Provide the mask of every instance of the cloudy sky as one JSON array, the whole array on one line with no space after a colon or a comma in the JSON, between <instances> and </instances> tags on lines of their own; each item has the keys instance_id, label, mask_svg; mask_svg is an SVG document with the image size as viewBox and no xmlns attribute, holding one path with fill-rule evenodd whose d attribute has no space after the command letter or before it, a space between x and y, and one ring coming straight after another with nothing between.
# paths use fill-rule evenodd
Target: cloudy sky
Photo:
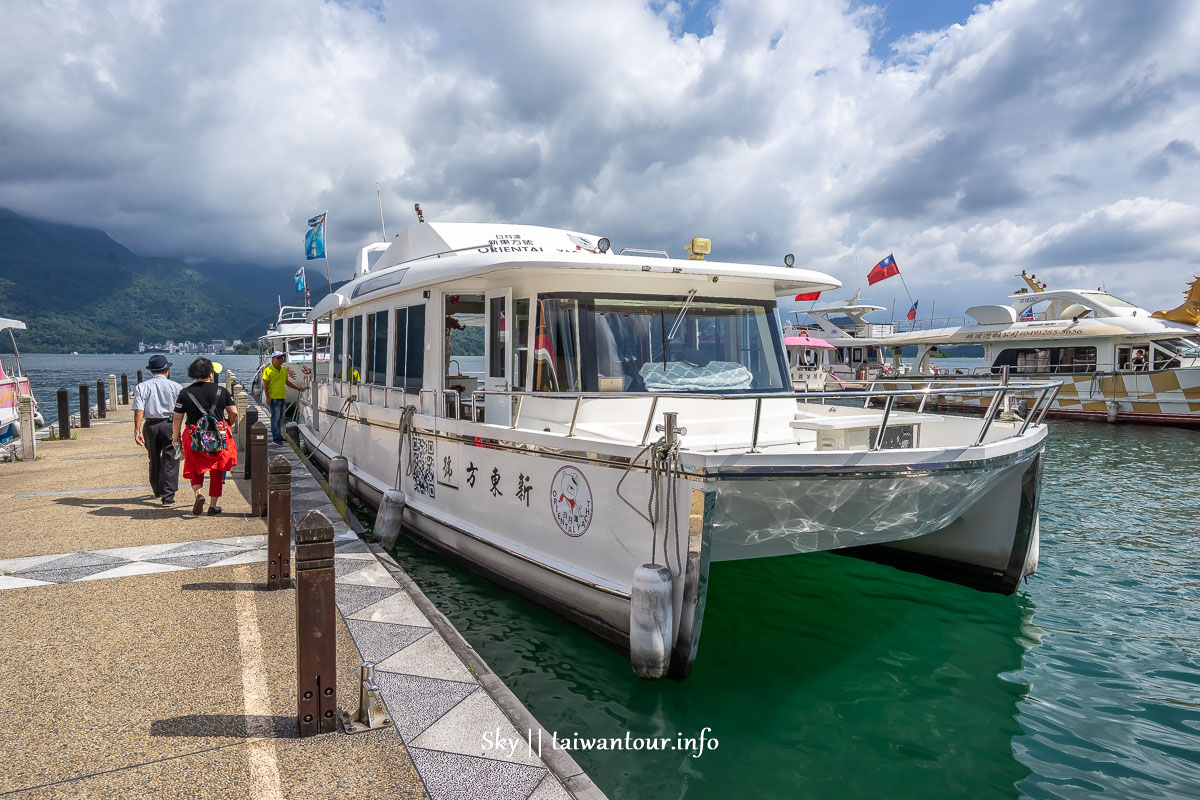
<instances>
[{"instance_id":1,"label":"cloudy sky","mask_svg":"<svg viewBox=\"0 0 1200 800\"><path fill-rule=\"evenodd\" d=\"M777 263L790 251L801 265L827 271L880 305L907 308L905 289L896 278L866 290L865 273L892 252L923 315L957 313L973 302L997 302L1018 286L1012 275L1026 267L1054 286L1100 286L1154 309L1174 305L1200 260L1200 3L1062 0L841 2L834 0L607 0L603 2L428 2L284 0L169 2L157 0L6 0L0 51L0 206L28 215L103 228L137 253L198 259L248 260L296 269L308 216L327 209L334 272L347 275L357 247L380 236L375 181L380 181L390 234L411 221L414 201L433 219L544 224L605 234L619 247L680 249L690 236L710 236L715 258Z\"/></svg>"}]
</instances>

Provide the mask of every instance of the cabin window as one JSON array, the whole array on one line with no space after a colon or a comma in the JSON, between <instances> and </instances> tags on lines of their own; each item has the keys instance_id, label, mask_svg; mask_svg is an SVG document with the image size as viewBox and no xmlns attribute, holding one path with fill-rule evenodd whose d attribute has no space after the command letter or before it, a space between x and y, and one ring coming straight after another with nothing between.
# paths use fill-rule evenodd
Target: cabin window
<instances>
[{"instance_id":1,"label":"cabin window","mask_svg":"<svg viewBox=\"0 0 1200 800\"><path fill-rule=\"evenodd\" d=\"M362 353L362 328L363 318L359 316L349 317L347 324L348 328L347 377L351 383L356 384L361 382Z\"/></svg>"},{"instance_id":2,"label":"cabin window","mask_svg":"<svg viewBox=\"0 0 1200 800\"><path fill-rule=\"evenodd\" d=\"M489 377L502 379L506 377L505 346L508 333L508 322L505 304L505 296L496 296L489 300L490 310L490 317L493 322L488 333L489 339L489 361L487 373Z\"/></svg>"},{"instance_id":3,"label":"cabin window","mask_svg":"<svg viewBox=\"0 0 1200 800\"><path fill-rule=\"evenodd\" d=\"M1005 366L1009 366L1011 371L1020 373L1065 374L1092 372L1096 371L1097 349L1093 346L1086 347L1042 348L1012 348L1001 351L997 356L991 368L992 374L1000 374Z\"/></svg>"},{"instance_id":4,"label":"cabin window","mask_svg":"<svg viewBox=\"0 0 1200 800\"><path fill-rule=\"evenodd\" d=\"M534 391L727 392L758 390L788 391L787 366L771 304L695 298L689 303L683 298L556 296L541 295L538 302L538 318L533 340Z\"/></svg>"},{"instance_id":5,"label":"cabin window","mask_svg":"<svg viewBox=\"0 0 1200 800\"><path fill-rule=\"evenodd\" d=\"M465 398L481 388L485 365L484 297L480 294L445 295L445 333L443 374L445 378L445 388L458 390Z\"/></svg>"},{"instance_id":6,"label":"cabin window","mask_svg":"<svg viewBox=\"0 0 1200 800\"><path fill-rule=\"evenodd\" d=\"M859 347L855 347L853 350L853 363L861 363L863 360L863 349Z\"/></svg>"},{"instance_id":7,"label":"cabin window","mask_svg":"<svg viewBox=\"0 0 1200 800\"><path fill-rule=\"evenodd\" d=\"M1183 338L1173 338L1153 342L1151 368L1158 370L1179 368L1182 364L1182 358L1193 358L1200 354L1200 346L1195 341Z\"/></svg>"},{"instance_id":8,"label":"cabin window","mask_svg":"<svg viewBox=\"0 0 1200 800\"><path fill-rule=\"evenodd\" d=\"M395 309L395 347L392 386L403 389L407 392L418 392L423 387L425 308L423 304Z\"/></svg>"},{"instance_id":9,"label":"cabin window","mask_svg":"<svg viewBox=\"0 0 1200 800\"><path fill-rule=\"evenodd\" d=\"M529 355L529 311L530 301L526 298L514 299L513 323L512 327L515 338L513 345L512 381L514 390L520 391L525 389L525 378Z\"/></svg>"},{"instance_id":10,"label":"cabin window","mask_svg":"<svg viewBox=\"0 0 1200 800\"><path fill-rule=\"evenodd\" d=\"M381 311L367 315L367 349L366 382L375 385L386 386L389 311Z\"/></svg>"},{"instance_id":11,"label":"cabin window","mask_svg":"<svg viewBox=\"0 0 1200 800\"><path fill-rule=\"evenodd\" d=\"M332 361L333 375L333 380L345 380L343 369L344 359L344 321L342 318L334 319L332 324L333 346L333 357Z\"/></svg>"}]
</instances>

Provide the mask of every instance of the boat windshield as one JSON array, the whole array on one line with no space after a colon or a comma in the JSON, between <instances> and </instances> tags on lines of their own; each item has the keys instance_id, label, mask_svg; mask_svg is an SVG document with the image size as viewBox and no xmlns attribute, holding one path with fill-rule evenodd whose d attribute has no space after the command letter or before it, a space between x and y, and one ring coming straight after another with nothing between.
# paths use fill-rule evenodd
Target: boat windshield
<instances>
[{"instance_id":1,"label":"boat windshield","mask_svg":"<svg viewBox=\"0 0 1200 800\"><path fill-rule=\"evenodd\" d=\"M1080 292L1089 298L1087 299L1092 299L1106 306L1116 308L1138 308L1135 305L1126 301L1106 293L1091 291Z\"/></svg>"},{"instance_id":2,"label":"boat windshield","mask_svg":"<svg viewBox=\"0 0 1200 800\"><path fill-rule=\"evenodd\" d=\"M685 315L680 316L689 298L610 297L600 298L577 295L540 295L532 365L534 390L573 392L707 392L790 391L788 374L773 303L692 298ZM673 337L669 335L677 320L681 320Z\"/></svg>"}]
</instances>

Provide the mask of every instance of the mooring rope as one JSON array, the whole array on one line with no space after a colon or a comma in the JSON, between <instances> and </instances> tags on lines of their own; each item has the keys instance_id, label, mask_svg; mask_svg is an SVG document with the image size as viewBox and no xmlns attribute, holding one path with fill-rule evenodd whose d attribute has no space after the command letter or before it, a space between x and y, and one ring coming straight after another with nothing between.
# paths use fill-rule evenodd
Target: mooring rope
<instances>
[{"instance_id":1,"label":"mooring rope","mask_svg":"<svg viewBox=\"0 0 1200 800\"><path fill-rule=\"evenodd\" d=\"M677 475L681 467L678 441L668 445L664 436L642 449L632 460L616 486L616 494L631 509L650 524L652 543L651 563L656 563L658 539L658 524L661 518L663 523L662 534L665 565L673 578L683 574L682 554L680 549ZM621 486L637 464L649 451L650 491L646 514L621 494ZM670 561L669 539L674 536L676 567L672 568ZM666 492L665 503L661 500Z\"/></svg>"},{"instance_id":2,"label":"mooring rope","mask_svg":"<svg viewBox=\"0 0 1200 800\"><path fill-rule=\"evenodd\" d=\"M399 434L400 438L398 447L396 479L395 484L398 490L401 486L401 469L406 443L408 452L408 462L403 475L411 475L413 466L413 418L416 412L415 405L410 404L403 407L399 423Z\"/></svg>"}]
</instances>

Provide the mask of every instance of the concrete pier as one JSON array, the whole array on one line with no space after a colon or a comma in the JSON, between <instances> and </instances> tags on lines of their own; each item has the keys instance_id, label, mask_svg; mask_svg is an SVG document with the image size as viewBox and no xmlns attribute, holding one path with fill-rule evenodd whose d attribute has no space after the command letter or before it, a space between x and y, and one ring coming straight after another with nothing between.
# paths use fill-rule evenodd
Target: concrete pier
<instances>
[{"instance_id":1,"label":"concrete pier","mask_svg":"<svg viewBox=\"0 0 1200 800\"><path fill-rule=\"evenodd\" d=\"M333 508L323 486L288 445L270 446L270 457L286 456L292 464L292 521L317 508L334 522L337 696L343 710L356 713L361 662L375 661L375 680L395 726L350 736L340 732L299 739L297 722L295 591L266 591L266 519L250 515L249 485L238 468L227 477L221 516L191 516L190 490L182 476L176 505L163 507L148 489L145 451L134 443L130 410L120 404L75 440L39 442L34 462L0 464L0 499L6 510L0 536L0 646L0 710L12 723L0 731L0 794L24 797L283 797L508 798L543 800L604 797L567 754L560 752L502 754L486 749L484 733L524 739L541 728L388 555L364 542Z\"/></svg>"}]
</instances>

